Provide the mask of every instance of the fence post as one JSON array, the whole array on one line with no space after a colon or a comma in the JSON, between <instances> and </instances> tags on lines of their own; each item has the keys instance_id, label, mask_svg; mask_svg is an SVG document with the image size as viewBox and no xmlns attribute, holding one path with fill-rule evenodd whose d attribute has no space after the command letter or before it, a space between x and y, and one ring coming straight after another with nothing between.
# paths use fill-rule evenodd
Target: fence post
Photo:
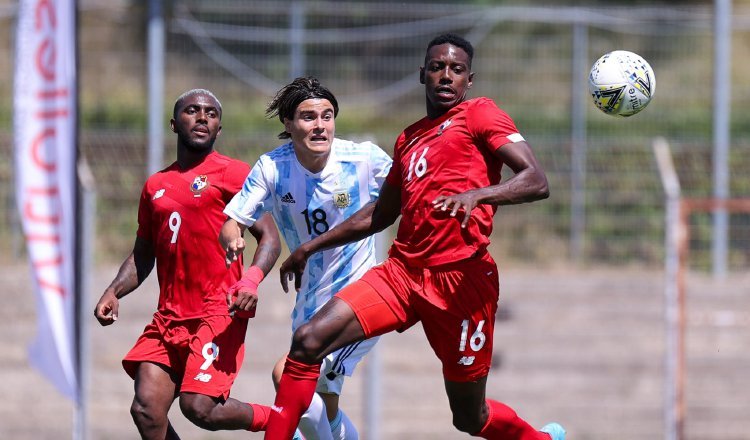
<instances>
[{"instance_id":1,"label":"fence post","mask_svg":"<svg viewBox=\"0 0 750 440\"><path fill-rule=\"evenodd\" d=\"M162 5L162 0L149 0L148 9L148 93L148 153L147 176L159 171L163 166L164 134L163 108L164 90L165 29Z\"/></svg>"},{"instance_id":2,"label":"fence post","mask_svg":"<svg viewBox=\"0 0 750 440\"><path fill-rule=\"evenodd\" d=\"M713 159L713 169L714 197L720 200L729 198L729 149L730 121L731 53L732 15L732 0L715 0L714 51L714 80L713 140L714 144ZM723 278L727 275L728 244L728 212L723 209L717 209L713 215L712 263L714 277Z\"/></svg>"},{"instance_id":3,"label":"fence post","mask_svg":"<svg viewBox=\"0 0 750 440\"><path fill-rule=\"evenodd\" d=\"M306 12L305 5L300 1L293 1L290 10L290 33L289 37L290 43L290 80L304 75L306 71L306 53L305 40Z\"/></svg>"},{"instance_id":4,"label":"fence post","mask_svg":"<svg viewBox=\"0 0 750 440\"><path fill-rule=\"evenodd\" d=\"M367 360L364 365L363 403L364 413L364 433L363 438L370 440L377 440L381 437L379 427L381 423L381 391L382 387L381 372L381 360L379 352L378 342L367 355ZM390 237L387 229L375 235L376 259L379 264L387 258L387 253L390 242Z\"/></svg>"},{"instance_id":5,"label":"fence post","mask_svg":"<svg viewBox=\"0 0 750 440\"><path fill-rule=\"evenodd\" d=\"M585 203L586 161L587 154L586 113L586 90L588 42L588 26L582 22L573 23L573 45L572 76L578 80L572 81L571 98L571 207L570 253L572 260L576 262L581 262L584 255L584 234L586 219Z\"/></svg>"},{"instance_id":6,"label":"fence post","mask_svg":"<svg viewBox=\"0 0 750 440\"><path fill-rule=\"evenodd\" d=\"M653 141L653 148L666 198L665 219L665 322L666 329L665 348L664 414L665 424L665 440L682 440L684 396L683 390L684 374L684 338L682 304L683 304L682 277L683 265L680 260L683 256L680 250L684 233L681 215L681 190L679 180L676 173L667 141L663 138L658 138Z\"/></svg>"}]
</instances>

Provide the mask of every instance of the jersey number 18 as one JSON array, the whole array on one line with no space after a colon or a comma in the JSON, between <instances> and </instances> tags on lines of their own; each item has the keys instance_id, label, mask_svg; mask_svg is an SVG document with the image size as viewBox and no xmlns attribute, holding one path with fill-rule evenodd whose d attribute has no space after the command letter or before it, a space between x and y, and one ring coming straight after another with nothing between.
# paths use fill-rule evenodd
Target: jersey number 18
<instances>
[{"instance_id":1,"label":"jersey number 18","mask_svg":"<svg viewBox=\"0 0 750 440\"><path fill-rule=\"evenodd\" d=\"M306 223L308 235L312 235L313 231L319 235L324 233L329 230L329 226L327 222L326 212L322 208L318 208L311 211L307 210L307 209L301 212L303 215Z\"/></svg>"}]
</instances>

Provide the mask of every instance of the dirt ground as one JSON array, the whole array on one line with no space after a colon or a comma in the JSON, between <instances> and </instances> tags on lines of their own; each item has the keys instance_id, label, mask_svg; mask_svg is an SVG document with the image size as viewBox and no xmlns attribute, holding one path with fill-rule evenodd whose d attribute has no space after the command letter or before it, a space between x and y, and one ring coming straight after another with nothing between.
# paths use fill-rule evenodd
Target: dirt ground
<instances>
[{"instance_id":1,"label":"dirt ground","mask_svg":"<svg viewBox=\"0 0 750 440\"><path fill-rule=\"evenodd\" d=\"M495 331L495 362L488 381L488 396L509 404L535 427L556 419L567 426L570 440L664 439L664 372L663 274L632 269L608 270L534 270L530 268L501 268L501 309ZM750 356L745 352L750 340L750 278L744 274L719 283L705 276L690 278L688 309L688 378L685 432L687 439L750 439L745 425L750 409ZM453 429L438 365L418 326L402 334L384 335L376 352L346 384L341 405L359 428L362 440L452 439L469 438ZM4 306L0 311L0 331L9 341L0 360L5 394L0 403L0 439L71 439L74 414L73 406L27 362L27 346L35 334L36 308L26 264L0 267L0 281L6 287ZM157 292L154 273L144 285L121 302L120 319L113 327L101 328L90 313L87 318L90 351L86 416L86 439L132 439L139 438L128 412L132 394L132 382L120 367L120 362L155 310ZM261 306L248 331L246 363L231 395L240 400L271 404L274 395L269 373L275 360L285 353L290 335L288 315L293 299L279 289L275 273L261 287ZM263 438L260 434L236 431L215 433L199 430L186 421L175 404L170 418L183 439ZM96 301L117 270L109 265L96 270L86 308L92 311ZM374 422L366 421L368 398L379 398Z\"/></svg>"}]
</instances>

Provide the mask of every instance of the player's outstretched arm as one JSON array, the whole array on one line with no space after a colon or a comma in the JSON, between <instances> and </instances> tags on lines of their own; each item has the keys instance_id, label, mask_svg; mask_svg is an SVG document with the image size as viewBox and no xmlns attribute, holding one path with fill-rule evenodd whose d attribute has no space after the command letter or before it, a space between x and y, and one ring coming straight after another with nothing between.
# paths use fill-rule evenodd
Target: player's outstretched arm
<instances>
[{"instance_id":1,"label":"player's outstretched arm","mask_svg":"<svg viewBox=\"0 0 750 440\"><path fill-rule=\"evenodd\" d=\"M229 288L227 295L227 300L230 312L245 312L241 316L250 317L254 316L258 300L257 290L260 283L269 272L279 257L281 249L281 243L276 226L270 214L266 213L248 229L258 243L251 264L239 281ZM226 262L230 265L229 255L235 252L224 248L228 255ZM230 232L235 230L231 224L227 227L228 220L225 224Z\"/></svg>"},{"instance_id":2,"label":"player's outstretched arm","mask_svg":"<svg viewBox=\"0 0 750 440\"><path fill-rule=\"evenodd\" d=\"M155 254L152 243L137 236L132 253L124 261L120 267L117 275L106 289L95 307L94 315L102 326L110 325L118 319L119 309L119 299L136 289L149 275L155 264Z\"/></svg>"},{"instance_id":3,"label":"player's outstretched arm","mask_svg":"<svg viewBox=\"0 0 750 440\"><path fill-rule=\"evenodd\" d=\"M226 252L225 261L226 266L229 267L243 252L246 245L243 236L243 232L246 227L235 220L229 217L222 226L218 239L222 249Z\"/></svg>"},{"instance_id":4,"label":"player's outstretched arm","mask_svg":"<svg viewBox=\"0 0 750 440\"><path fill-rule=\"evenodd\" d=\"M478 204L507 205L527 203L549 197L549 189L547 179L532 150L525 141L521 141L504 145L496 149L494 154L514 172L513 176L500 184L452 195L440 195L433 202L433 207L442 211L451 210L450 215L455 216L461 212L463 213L461 226L466 228L472 211Z\"/></svg>"},{"instance_id":5,"label":"player's outstretched arm","mask_svg":"<svg viewBox=\"0 0 750 440\"><path fill-rule=\"evenodd\" d=\"M281 241L275 224L271 215L266 213L248 229L255 239L257 243L257 247L250 265L258 267L263 271L264 275L267 275L273 267L280 255L281 249Z\"/></svg>"},{"instance_id":6,"label":"player's outstretched arm","mask_svg":"<svg viewBox=\"0 0 750 440\"><path fill-rule=\"evenodd\" d=\"M305 268L306 262L310 255L320 251L360 240L383 230L394 223L400 214L400 189L391 186L384 182L377 200L371 202L364 206L350 217L335 227L326 232L299 246L282 264L280 268L281 284L284 291L288 293L288 281L294 278L296 291L301 287L301 278Z\"/></svg>"}]
</instances>

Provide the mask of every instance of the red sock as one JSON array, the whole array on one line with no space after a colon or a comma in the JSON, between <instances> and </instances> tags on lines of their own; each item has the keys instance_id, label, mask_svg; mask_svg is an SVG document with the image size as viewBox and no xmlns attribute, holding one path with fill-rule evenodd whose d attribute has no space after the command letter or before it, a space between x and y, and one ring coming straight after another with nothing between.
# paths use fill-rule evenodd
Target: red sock
<instances>
[{"instance_id":1,"label":"red sock","mask_svg":"<svg viewBox=\"0 0 750 440\"><path fill-rule=\"evenodd\" d=\"M473 436L484 438L490 440L550 440L549 435L538 431L522 419L518 417L515 411L511 408L499 402L488 399L486 401L489 411L488 419L484 427L477 433Z\"/></svg>"},{"instance_id":2,"label":"red sock","mask_svg":"<svg viewBox=\"0 0 750 440\"><path fill-rule=\"evenodd\" d=\"M253 419L248 429L248 430L253 432L264 431L266 430L270 416L271 408L267 406L258 404L248 403L251 407L253 411Z\"/></svg>"},{"instance_id":3,"label":"red sock","mask_svg":"<svg viewBox=\"0 0 750 440\"><path fill-rule=\"evenodd\" d=\"M317 382L320 372L320 364L310 365L295 361L287 357L274 404L264 438L268 440L288 440L292 438L302 415L309 406L316 388Z\"/></svg>"}]
</instances>

